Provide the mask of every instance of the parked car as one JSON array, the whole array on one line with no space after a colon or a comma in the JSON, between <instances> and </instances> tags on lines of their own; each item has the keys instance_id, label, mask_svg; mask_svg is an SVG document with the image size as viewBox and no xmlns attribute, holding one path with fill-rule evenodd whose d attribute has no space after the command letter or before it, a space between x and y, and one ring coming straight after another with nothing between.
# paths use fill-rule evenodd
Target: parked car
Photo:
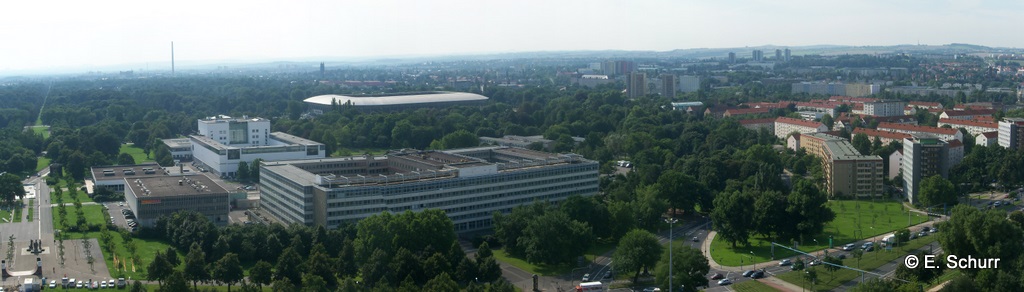
<instances>
[{"instance_id":1,"label":"parked car","mask_svg":"<svg viewBox=\"0 0 1024 292\"><path fill-rule=\"evenodd\" d=\"M731 280L729 279L722 279L718 281L718 285L719 285L723 286L732 284Z\"/></svg>"},{"instance_id":2,"label":"parked car","mask_svg":"<svg viewBox=\"0 0 1024 292\"><path fill-rule=\"evenodd\" d=\"M719 280L724 278L724 275L723 275L719 273L715 273L709 278L712 280Z\"/></svg>"},{"instance_id":3,"label":"parked car","mask_svg":"<svg viewBox=\"0 0 1024 292\"><path fill-rule=\"evenodd\" d=\"M784 259L779 262L779 266L787 266L792 264L792 261L789 259Z\"/></svg>"}]
</instances>

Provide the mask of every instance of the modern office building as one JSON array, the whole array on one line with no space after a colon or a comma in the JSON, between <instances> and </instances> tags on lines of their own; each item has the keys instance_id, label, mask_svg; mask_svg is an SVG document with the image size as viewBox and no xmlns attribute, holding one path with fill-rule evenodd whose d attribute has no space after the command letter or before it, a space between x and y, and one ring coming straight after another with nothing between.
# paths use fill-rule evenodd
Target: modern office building
<instances>
[{"instance_id":1,"label":"modern office building","mask_svg":"<svg viewBox=\"0 0 1024 292\"><path fill-rule=\"evenodd\" d=\"M462 92L437 92L421 92L355 95L350 96L329 94L311 97L303 100L308 106L311 114L319 115L329 111L336 107L348 106L361 111L394 111L410 109L446 107L460 105L477 105L485 103L489 98L478 94Z\"/></svg>"},{"instance_id":2,"label":"modern office building","mask_svg":"<svg viewBox=\"0 0 1024 292\"><path fill-rule=\"evenodd\" d=\"M134 211L138 223L145 227L154 226L157 220L163 216L168 216L180 210L196 211L204 215L217 225L224 225L228 224L229 202L229 192L204 175L195 175L193 176L163 176L143 178L124 178L126 204Z\"/></svg>"},{"instance_id":3,"label":"modern office building","mask_svg":"<svg viewBox=\"0 0 1024 292\"><path fill-rule=\"evenodd\" d=\"M527 136L506 135L502 137L486 137L482 136L478 138L482 144L522 148L530 148L530 146L535 144L540 146L544 149L549 150L553 144L554 140L546 139L542 135ZM585 141L585 138L579 137L572 137L574 143L581 143Z\"/></svg>"},{"instance_id":4,"label":"modern office building","mask_svg":"<svg viewBox=\"0 0 1024 292\"><path fill-rule=\"evenodd\" d=\"M173 159L179 161L192 161L192 144L189 138L175 138L173 139L162 139L163 144L167 147L170 152Z\"/></svg>"},{"instance_id":5,"label":"modern office building","mask_svg":"<svg viewBox=\"0 0 1024 292\"><path fill-rule=\"evenodd\" d=\"M661 94L663 97L674 98L677 91L677 82L675 74L663 74L660 76L661 82Z\"/></svg>"},{"instance_id":6,"label":"modern office building","mask_svg":"<svg viewBox=\"0 0 1024 292\"><path fill-rule=\"evenodd\" d=\"M131 165L94 166L90 168L90 171L94 188L105 188L115 192L124 192L125 188L125 179L132 179L154 177L169 175L161 166L154 162L140 164Z\"/></svg>"},{"instance_id":7,"label":"modern office building","mask_svg":"<svg viewBox=\"0 0 1024 292\"><path fill-rule=\"evenodd\" d=\"M863 97L879 93L880 87L876 84L849 83L831 82L801 82L792 84L792 94L801 93L825 95L834 95L858 97Z\"/></svg>"},{"instance_id":8,"label":"modern office building","mask_svg":"<svg viewBox=\"0 0 1024 292\"><path fill-rule=\"evenodd\" d=\"M635 99L647 95L647 89L646 74L642 72L633 72L628 75L628 83L627 94L630 99Z\"/></svg>"},{"instance_id":9,"label":"modern office building","mask_svg":"<svg viewBox=\"0 0 1024 292\"><path fill-rule=\"evenodd\" d=\"M785 117L780 117L775 119L774 131L775 135L781 139L785 139L790 134L795 132L801 134L823 132L828 130L824 124L817 122Z\"/></svg>"},{"instance_id":10,"label":"modern office building","mask_svg":"<svg viewBox=\"0 0 1024 292\"><path fill-rule=\"evenodd\" d=\"M810 154L818 156L821 160L824 177L824 190L833 198L856 196L863 197L879 196L883 194L883 163L882 158L876 155L863 155L858 152L849 141L839 137L822 133L800 134L799 147L804 149Z\"/></svg>"},{"instance_id":11,"label":"modern office building","mask_svg":"<svg viewBox=\"0 0 1024 292\"><path fill-rule=\"evenodd\" d=\"M906 103L899 101L878 101L874 102L867 102L863 103L863 110L865 115L885 117L892 116L903 116Z\"/></svg>"},{"instance_id":12,"label":"modern office building","mask_svg":"<svg viewBox=\"0 0 1024 292\"><path fill-rule=\"evenodd\" d=\"M902 174L903 180L904 190L908 200L912 204L917 202L915 198L919 191L919 185L921 180L935 175L948 176L948 172L951 167L949 163L949 147L948 143L936 136L927 134L913 134L912 137L904 139L903 144Z\"/></svg>"},{"instance_id":13,"label":"modern office building","mask_svg":"<svg viewBox=\"0 0 1024 292\"><path fill-rule=\"evenodd\" d=\"M324 144L280 132L268 133L270 128L270 121L262 118L251 118L245 117L238 119L227 116L217 116L198 120L199 135L191 135L192 153L195 163L203 169L225 177L232 177L236 174L239 162L243 161L250 163L258 158L267 161L324 158L326 153Z\"/></svg>"},{"instance_id":14,"label":"modern office building","mask_svg":"<svg viewBox=\"0 0 1024 292\"><path fill-rule=\"evenodd\" d=\"M491 228L493 211L510 212L514 207L538 201L558 202L572 195L590 196L598 194L598 163L574 154L557 154L517 148L495 146L439 151L402 150L390 152L383 156L360 156L307 160L265 162L261 164L262 208L284 224L295 223L333 228L344 222L352 222L386 211L393 213L429 209L442 209L453 220L457 233Z\"/></svg>"},{"instance_id":15,"label":"modern office building","mask_svg":"<svg viewBox=\"0 0 1024 292\"><path fill-rule=\"evenodd\" d=\"M1020 118L1005 118L998 123L998 144L1002 147L1010 149L1020 149L1024 144L1024 119Z\"/></svg>"}]
</instances>

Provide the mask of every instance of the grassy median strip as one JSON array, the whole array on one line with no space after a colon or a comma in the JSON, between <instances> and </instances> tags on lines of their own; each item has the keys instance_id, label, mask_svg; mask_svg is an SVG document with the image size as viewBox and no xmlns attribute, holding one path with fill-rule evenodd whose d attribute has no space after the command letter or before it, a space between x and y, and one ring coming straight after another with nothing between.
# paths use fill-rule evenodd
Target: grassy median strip
<instances>
[{"instance_id":1,"label":"grassy median strip","mask_svg":"<svg viewBox=\"0 0 1024 292\"><path fill-rule=\"evenodd\" d=\"M34 199L29 199L28 210L27 217L27 221L31 221L33 220L34 208Z\"/></svg>"},{"instance_id":2,"label":"grassy median strip","mask_svg":"<svg viewBox=\"0 0 1024 292\"><path fill-rule=\"evenodd\" d=\"M888 263L907 255L910 251L916 250L937 240L937 236L934 235L912 240L902 248L892 251L879 250L865 253L859 262L859 269L867 271L871 271ZM818 274L818 279L813 287L815 291L829 291L861 276L859 272L846 269L841 269L834 272L829 272L822 266L815 267ZM806 280L804 271L795 271L781 274L777 276L780 279L801 287L811 288L810 282ZM852 267L858 267L858 260L851 257L849 257L843 261L844 265Z\"/></svg>"},{"instance_id":3,"label":"grassy median strip","mask_svg":"<svg viewBox=\"0 0 1024 292\"><path fill-rule=\"evenodd\" d=\"M781 291L775 288L756 280L755 280L738 283L731 286L732 289L739 292L774 292Z\"/></svg>"}]
</instances>

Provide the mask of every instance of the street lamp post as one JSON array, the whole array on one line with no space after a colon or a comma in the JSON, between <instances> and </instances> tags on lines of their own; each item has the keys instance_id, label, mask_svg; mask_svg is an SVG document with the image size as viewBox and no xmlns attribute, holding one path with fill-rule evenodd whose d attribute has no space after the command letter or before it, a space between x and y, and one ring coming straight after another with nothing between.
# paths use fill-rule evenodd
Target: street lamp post
<instances>
[{"instance_id":1,"label":"street lamp post","mask_svg":"<svg viewBox=\"0 0 1024 292\"><path fill-rule=\"evenodd\" d=\"M755 256L754 252L752 251L750 251L751 256L750 259L751 263L753 266L753 270L757 270L756 266L756 262L753 260L753 256Z\"/></svg>"},{"instance_id":2,"label":"street lamp post","mask_svg":"<svg viewBox=\"0 0 1024 292\"><path fill-rule=\"evenodd\" d=\"M669 275L669 292L671 292L673 288L672 281L672 268L673 264L672 261L673 253L672 255L673 235L673 224L679 221L675 218L668 218L664 221L670 225L670 233L669 242L670 252Z\"/></svg>"}]
</instances>

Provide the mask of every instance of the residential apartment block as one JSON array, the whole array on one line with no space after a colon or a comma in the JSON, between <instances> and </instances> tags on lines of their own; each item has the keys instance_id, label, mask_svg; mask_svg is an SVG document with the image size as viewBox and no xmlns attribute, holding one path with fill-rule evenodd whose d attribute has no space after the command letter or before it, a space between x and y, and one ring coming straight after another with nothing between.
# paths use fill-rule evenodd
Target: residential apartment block
<instances>
[{"instance_id":1,"label":"residential apartment block","mask_svg":"<svg viewBox=\"0 0 1024 292\"><path fill-rule=\"evenodd\" d=\"M825 179L825 189L832 198L855 196L860 197L879 196L883 194L883 163L882 158L876 155L862 155L853 147L851 143L843 138L822 133L800 134L800 147L806 149L807 153L815 155L821 158L822 168Z\"/></svg>"},{"instance_id":2,"label":"residential apartment block","mask_svg":"<svg viewBox=\"0 0 1024 292\"><path fill-rule=\"evenodd\" d=\"M573 195L592 196L598 193L598 163L574 154L557 154L510 147L479 147L440 151L403 150L390 152L383 156L360 156L261 163L260 176L263 194L261 204L265 211L285 224L321 225L333 228L345 222L352 222L386 211L393 213L429 209L441 209L453 220L457 233L491 228L493 212L510 212L514 207L538 201L558 202Z\"/></svg>"},{"instance_id":3,"label":"residential apartment block","mask_svg":"<svg viewBox=\"0 0 1024 292\"><path fill-rule=\"evenodd\" d=\"M916 197L919 192L920 181L926 178L936 175L947 177L949 169L953 166L949 164L949 144L942 139L936 136L927 134L914 134L912 137L904 139L903 147L902 173L904 189L907 198L912 204L917 202Z\"/></svg>"},{"instance_id":4,"label":"residential apartment block","mask_svg":"<svg viewBox=\"0 0 1024 292\"><path fill-rule=\"evenodd\" d=\"M1010 149L1021 149L1024 144L1024 119L1020 118L1005 118L997 124L999 125L998 132L998 136L999 146Z\"/></svg>"},{"instance_id":5,"label":"residential apartment block","mask_svg":"<svg viewBox=\"0 0 1024 292\"><path fill-rule=\"evenodd\" d=\"M785 139L790 134L795 132L803 134L808 133L813 133L824 132L828 130L824 124L817 122L785 117L780 117L775 119L775 135L781 139Z\"/></svg>"},{"instance_id":6,"label":"residential apartment block","mask_svg":"<svg viewBox=\"0 0 1024 292\"><path fill-rule=\"evenodd\" d=\"M906 103L899 101L878 101L874 102L867 102L863 103L863 111L865 115L885 117L892 116L900 116L904 115L904 108Z\"/></svg>"},{"instance_id":7,"label":"residential apartment block","mask_svg":"<svg viewBox=\"0 0 1024 292\"><path fill-rule=\"evenodd\" d=\"M956 119L944 119L940 118L937 125L940 127L947 125L955 129L964 128L970 135L975 136L987 132L998 131L999 123L972 120Z\"/></svg>"},{"instance_id":8,"label":"residential apartment block","mask_svg":"<svg viewBox=\"0 0 1024 292\"><path fill-rule=\"evenodd\" d=\"M877 130L868 128L855 128L851 134L854 135L861 134L865 134L872 142L877 138L884 146L892 142L896 142L900 143L906 138L910 137L912 135L898 132Z\"/></svg>"},{"instance_id":9,"label":"residential apartment block","mask_svg":"<svg viewBox=\"0 0 1024 292\"><path fill-rule=\"evenodd\" d=\"M890 123L880 123L877 127L878 130L890 131L909 134L927 134L934 135L945 141L956 140L963 140L963 133L956 129L914 125Z\"/></svg>"}]
</instances>

